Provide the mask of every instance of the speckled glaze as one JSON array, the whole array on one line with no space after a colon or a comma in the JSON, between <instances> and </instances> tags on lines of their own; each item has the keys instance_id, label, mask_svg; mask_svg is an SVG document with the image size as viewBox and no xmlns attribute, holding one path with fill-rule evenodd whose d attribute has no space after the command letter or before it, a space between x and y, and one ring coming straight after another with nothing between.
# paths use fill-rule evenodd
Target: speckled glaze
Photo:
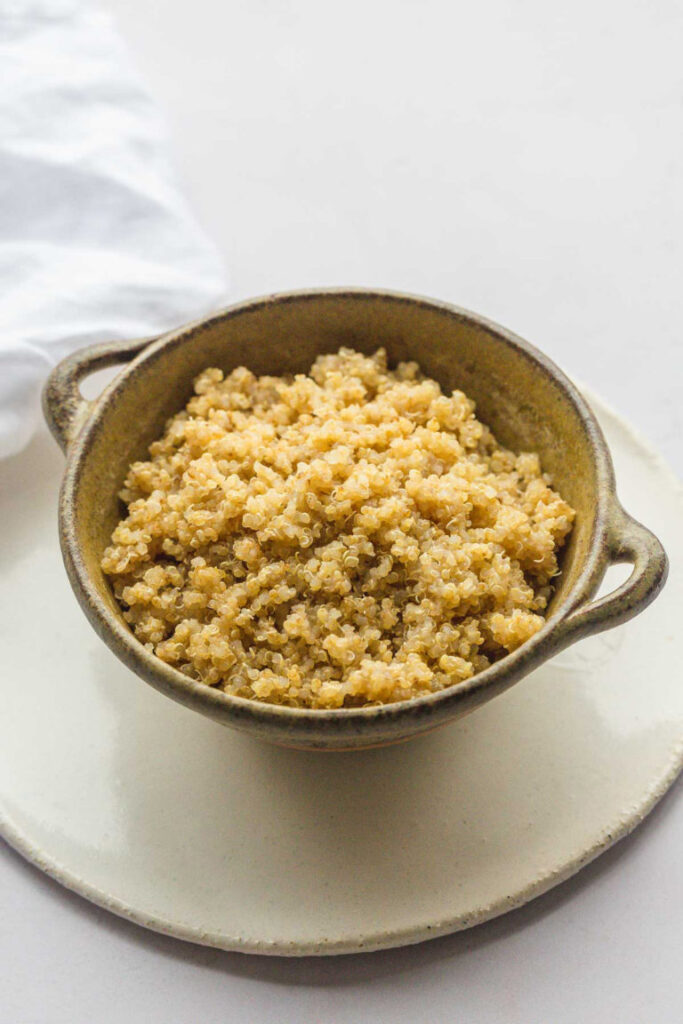
<instances>
[{"instance_id":1,"label":"speckled glaze","mask_svg":"<svg viewBox=\"0 0 683 1024\"><path fill-rule=\"evenodd\" d=\"M49 377L42 395L46 420L68 458L59 503L60 540L66 568L79 603L98 634L128 667L165 695L213 719L283 745L319 750L362 748L401 741L465 715L501 693L569 644L632 618L654 599L666 580L668 558L656 537L623 510L617 498L611 457L595 417L575 387L547 357L510 332L477 315L451 305L399 293L344 289L285 293L244 302L159 338L100 345L80 351L63 361ZM165 420L184 406L191 394L193 377L209 365L229 370L244 364L257 374L305 372L319 353L336 351L343 344L369 354L384 345L391 363L412 358L447 390L458 386L477 402L477 416L491 427L501 443L515 450L536 450L559 491L578 511L575 526L562 559L562 570L544 628L523 646L478 675L439 693L380 707L331 710L290 709L235 697L191 680L147 651L128 628L98 563L122 510L117 496L130 462L144 456L149 443L161 434ZM117 363L128 364L94 403L83 399L78 383L92 372ZM611 595L591 601L609 565L629 561L634 567L630 578Z\"/></svg>"}]
</instances>

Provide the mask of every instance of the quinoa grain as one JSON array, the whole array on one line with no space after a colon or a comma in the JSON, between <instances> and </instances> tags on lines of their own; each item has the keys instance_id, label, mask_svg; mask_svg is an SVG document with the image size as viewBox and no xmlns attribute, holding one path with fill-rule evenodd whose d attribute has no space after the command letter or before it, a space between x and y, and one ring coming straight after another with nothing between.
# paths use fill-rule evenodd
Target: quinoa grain
<instances>
[{"instance_id":1,"label":"quinoa grain","mask_svg":"<svg viewBox=\"0 0 683 1024\"><path fill-rule=\"evenodd\" d=\"M101 562L133 631L158 657L194 679L247 698L299 707L334 708L391 702L437 691L474 675L540 630L557 569L557 553L570 531L575 512L552 488L534 453L515 454L499 446L489 429L475 418L474 404L459 390L447 396L411 362L388 371L383 349L370 358L343 348L337 354L320 356L307 376L258 378L241 366L227 376L212 367L198 376L188 407L168 422L164 436L149 447L150 460L132 464L121 493L128 514L115 529Z\"/></svg>"}]
</instances>

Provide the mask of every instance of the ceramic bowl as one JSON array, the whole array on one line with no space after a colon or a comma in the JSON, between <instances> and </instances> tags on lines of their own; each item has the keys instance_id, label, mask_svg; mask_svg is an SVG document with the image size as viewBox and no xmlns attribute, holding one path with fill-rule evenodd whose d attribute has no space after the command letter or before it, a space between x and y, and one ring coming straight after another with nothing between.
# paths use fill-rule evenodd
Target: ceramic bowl
<instances>
[{"instance_id":1,"label":"ceramic bowl","mask_svg":"<svg viewBox=\"0 0 683 1024\"><path fill-rule=\"evenodd\" d=\"M49 375L43 397L46 419L67 457L59 504L59 526L63 555L70 581L84 612L102 639L132 671L165 695L217 721L279 744L318 750L361 748L404 740L455 719L494 698L570 643L630 619L654 599L665 581L668 560L657 538L623 510L617 498L611 457L596 419L577 389L549 359L526 342L484 318L448 304L397 293L353 289L285 293L244 302L159 338L99 345L69 356ZM459 387L477 402L477 416L491 427L500 442L513 450L535 450L560 493L577 510L575 525L562 557L560 574L544 627L521 647L472 678L437 693L383 706L329 710L291 709L236 697L189 679L147 651L128 627L100 568L100 557L122 512L118 494L130 462L145 457L149 443L161 435L166 420L184 406L191 395L193 378L208 365L228 370L244 364L257 374L283 374L307 371L317 354L336 351L342 344L369 354L385 346L390 364L414 358L446 391ZM78 383L94 371L119 363L126 365L95 402L84 399ZM632 562L633 570L627 581L607 597L592 600L608 567L615 562Z\"/></svg>"}]
</instances>

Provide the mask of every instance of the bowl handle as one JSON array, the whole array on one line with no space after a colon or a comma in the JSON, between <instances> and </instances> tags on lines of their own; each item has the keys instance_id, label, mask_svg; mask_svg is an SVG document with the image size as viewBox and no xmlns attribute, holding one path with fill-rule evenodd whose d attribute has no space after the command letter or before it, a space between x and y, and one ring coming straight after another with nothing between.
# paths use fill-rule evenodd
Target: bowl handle
<instances>
[{"instance_id":1,"label":"bowl handle","mask_svg":"<svg viewBox=\"0 0 683 1024\"><path fill-rule=\"evenodd\" d=\"M43 388L42 397L43 412L51 432L64 452L79 433L89 416L93 403L82 396L78 385L85 377L96 371L118 363L129 362L156 338L147 338L124 341L110 342L81 349L63 359L50 373Z\"/></svg>"},{"instance_id":2,"label":"bowl handle","mask_svg":"<svg viewBox=\"0 0 683 1024\"><path fill-rule=\"evenodd\" d=\"M668 559L662 544L652 532L625 512L616 502L608 542L608 555L610 564L633 563L633 571L626 581L613 592L571 611L561 624L557 633L557 650L587 635L598 633L629 620L649 605L656 597L664 585L668 572Z\"/></svg>"}]
</instances>

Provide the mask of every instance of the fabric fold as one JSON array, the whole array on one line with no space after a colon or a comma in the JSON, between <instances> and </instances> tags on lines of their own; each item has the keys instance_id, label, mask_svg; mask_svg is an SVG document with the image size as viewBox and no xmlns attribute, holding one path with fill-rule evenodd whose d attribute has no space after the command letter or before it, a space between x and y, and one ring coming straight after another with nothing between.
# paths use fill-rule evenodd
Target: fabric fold
<instances>
[{"instance_id":1,"label":"fabric fold","mask_svg":"<svg viewBox=\"0 0 683 1024\"><path fill-rule=\"evenodd\" d=\"M170 159L171 148L163 120L136 73L110 16L88 1L11 4L0 15L0 59L4 70L0 104L0 391L0 457L18 452L31 438L39 419L39 392L49 368L70 351L90 342L158 334L227 302L228 285L221 255L194 219L175 178Z\"/></svg>"}]
</instances>

